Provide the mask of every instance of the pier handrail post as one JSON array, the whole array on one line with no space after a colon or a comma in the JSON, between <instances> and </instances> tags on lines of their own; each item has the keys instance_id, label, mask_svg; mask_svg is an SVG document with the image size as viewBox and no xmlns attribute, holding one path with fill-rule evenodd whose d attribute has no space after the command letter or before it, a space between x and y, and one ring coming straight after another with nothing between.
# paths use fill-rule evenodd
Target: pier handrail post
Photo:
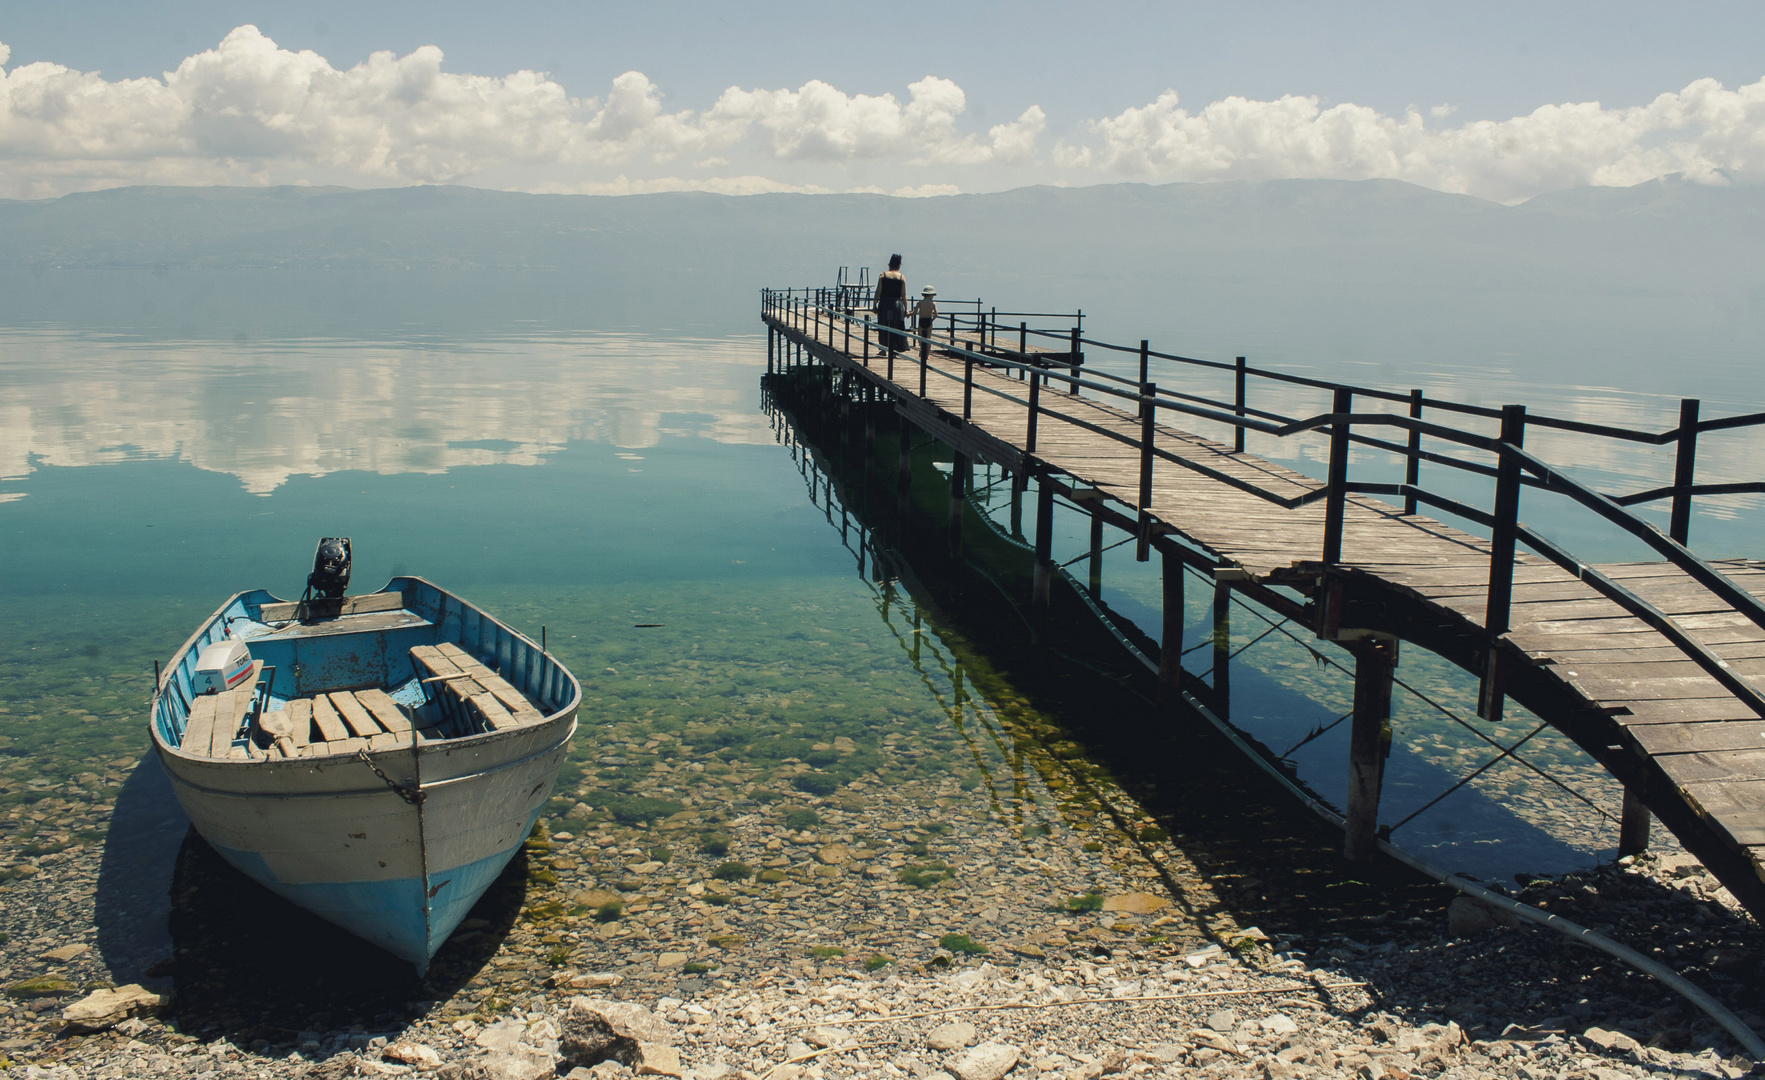
<instances>
[{"instance_id":1,"label":"pier handrail post","mask_svg":"<svg viewBox=\"0 0 1765 1080\"><path fill-rule=\"evenodd\" d=\"M965 355L964 374L963 407L962 416L965 422L971 418L974 359L972 354Z\"/></svg>"},{"instance_id":2,"label":"pier handrail post","mask_svg":"<svg viewBox=\"0 0 1765 1080\"><path fill-rule=\"evenodd\" d=\"M1504 451L1506 447L1523 447L1526 408L1522 405L1505 405L1502 409L1500 441L1504 448L1498 463L1492 516L1491 559L1485 625L1492 638L1510 630L1510 614L1521 483L1519 459Z\"/></svg>"},{"instance_id":3,"label":"pier handrail post","mask_svg":"<svg viewBox=\"0 0 1765 1080\"><path fill-rule=\"evenodd\" d=\"M1408 433L1405 478L1405 515L1416 515L1418 508L1416 489L1419 485L1421 432L1413 429ZM1423 415L1424 395L1422 389L1411 389L1408 414L1412 419L1421 419Z\"/></svg>"},{"instance_id":4,"label":"pier handrail post","mask_svg":"<svg viewBox=\"0 0 1765 1080\"><path fill-rule=\"evenodd\" d=\"M1138 537L1136 551L1136 561L1145 562L1149 560L1151 532L1150 504L1152 499L1153 481L1153 445L1154 433L1156 384L1142 381L1141 391L1143 399L1141 403L1141 448L1139 498Z\"/></svg>"},{"instance_id":5,"label":"pier handrail post","mask_svg":"<svg viewBox=\"0 0 1765 1080\"><path fill-rule=\"evenodd\" d=\"M1069 363L1069 372L1073 380L1069 385L1070 394L1075 397L1080 395L1080 388L1077 381L1079 377L1079 369L1082 363L1082 354L1080 350L1081 338L1080 327L1076 325L1071 329Z\"/></svg>"},{"instance_id":6,"label":"pier handrail post","mask_svg":"<svg viewBox=\"0 0 1765 1080\"><path fill-rule=\"evenodd\" d=\"M987 313L977 305L977 314L978 332L977 349L984 351L987 345Z\"/></svg>"},{"instance_id":7,"label":"pier handrail post","mask_svg":"<svg viewBox=\"0 0 1765 1080\"><path fill-rule=\"evenodd\" d=\"M1148 381L1149 377L1149 342L1145 339L1141 339L1139 347L1139 382L1143 388Z\"/></svg>"},{"instance_id":8,"label":"pier handrail post","mask_svg":"<svg viewBox=\"0 0 1765 1080\"><path fill-rule=\"evenodd\" d=\"M1502 410L1499 455L1493 508L1490 565L1485 624L1488 640L1479 686L1477 716L1492 723L1502 720L1505 680L1498 643L1499 637L1510 629L1511 607L1521 485L1520 461L1507 448L1519 449L1523 444L1527 410L1524 405L1505 405Z\"/></svg>"},{"instance_id":9,"label":"pier handrail post","mask_svg":"<svg viewBox=\"0 0 1765 1080\"><path fill-rule=\"evenodd\" d=\"M1026 366L1029 362L1027 351L1027 322L1020 322L1019 337L1019 360ZM1024 369L1019 369L1020 378L1024 378Z\"/></svg>"},{"instance_id":10,"label":"pier handrail post","mask_svg":"<svg viewBox=\"0 0 1765 1080\"><path fill-rule=\"evenodd\" d=\"M1350 424L1339 419L1331 428L1322 558L1324 564L1340 563L1347 485L1347 475L1350 444ZM1339 415L1346 415L1352 411L1353 392L1350 388L1338 386L1334 392L1332 412Z\"/></svg>"},{"instance_id":11,"label":"pier handrail post","mask_svg":"<svg viewBox=\"0 0 1765 1080\"><path fill-rule=\"evenodd\" d=\"M1697 437L1697 427L1700 405L1699 399L1682 399L1681 404L1674 478L1674 490L1671 503L1669 537L1683 546L1688 544L1692 498L1691 489L1695 481L1695 464Z\"/></svg>"},{"instance_id":12,"label":"pier handrail post","mask_svg":"<svg viewBox=\"0 0 1765 1080\"><path fill-rule=\"evenodd\" d=\"M1235 382L1235 415L1241 420L1246 417L1247 373L1245 356L1236 356L1234 374ZM1234 451L1242 454L1245 450L1246 429L1242 426L1236 426L1234 436Z\"/></svg>"},{"instance_id":13,"label":"pier handrail post","mask_svg":"<svg viewBox=\"0 0 1765 1080\"><path fill-rule=\"evenodd\" d=\"M1041 381L1041 372L1032 371L1029 376L1028 401L1025 454L1033 454L1036 447Z\"/></svg>"},{"instance_id":14,"label":"pier handrail post","mask_svg":"<svg viewBox=\"0 0 1765 1080\"><path fill-rule=\"evenodd\" d=\"M991 347L996 350L997 346L997 309L994 305L991 309L988 325L991 330Z\"/></svg>"},{"instance_id":15,"label":"pier handrail post","mask_svg":"<svg viewBox=\"0 0 1765 1080\"><path fill-rule=\"evenodd\" d=\"M918 394L923 400L927 395L927 371L929 364L928 358L921 356L919 364L919 381Z\"/></svg>"},{"instance_id":16,"label":"pier handrail post","mask_svg":"<svg viewBox=\"0 0 1765 1080\"><path fill-rule=\"evenodd\" d=\"M848 312L843 315L843 319L844 333L842 350L847 357L851 356L850 342L851 316ZM868 363L864 366L868 367Z\"/></svg>"}]
</instances>

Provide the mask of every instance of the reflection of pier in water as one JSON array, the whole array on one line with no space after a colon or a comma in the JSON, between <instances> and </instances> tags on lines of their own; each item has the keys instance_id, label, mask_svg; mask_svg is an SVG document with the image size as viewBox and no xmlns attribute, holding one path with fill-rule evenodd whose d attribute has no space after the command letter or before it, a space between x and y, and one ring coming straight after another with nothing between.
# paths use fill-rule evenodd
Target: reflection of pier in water
<instances>
[{"instance_id":1,"label":"reflection of pier in water","mask_svg":"<svg viewBox=\"0 0 1765 1080\"><path fill-rule=\"evenodd\" d=\"M1140 561L1158 551L1163 567L1163 641L1181 642L1184 578L1191 569L1205 573L1222 623L1235 597L1246 598L1352 656L1355 688L1349 735L1346 852L1369 858L1378 838L1405 823L1378 824L1399 640L1417 643L1479 678L1478 716L1497 723L1509 698L1525 707L1555 727L1626 785L1620 849L1645 846L1650 809L1755 913L1765 912L1765 695L1753 680L1765 670L1765 563L1702 560L1685 546L1692 498L1765 491L1761 481L1698 485L1695 470L1699 434L1765 424L1765 414L1700 420L1696 401L1684 402L1677 428L1648 432L1428 398L1156 353L1140 343L1138 380L1084 367L1084 351L1118 348L1082 338L1078 327L1008 327L995 313L951 314L911 351L885 351L862 312L868 298L830 289L762 295L770 368L819 386L824 412L878 402L896 416L904 445L922 432L951 448L949 536L958 547L974 461L990 462L1011 473L1015 490L1035 489L1033 609L1047 610L1054 573L1051 550L1054 499L1084 508L1093 520L1093 567L1105 525L1130 534ZM1621 497L1599 493L1523 447L1528 429L1678 447L1673 484ZM1592 566L1519 519L1520 496L1527 491L1591 513L1663 557L1656 563ZM1328 436L1328 479L1319 481L1246 452L1245 433L1282 439L1318 433ZM1208 683L1183 670L1178 649L1140 649L1164 691L1199 708L1229 709L1227 682ZM1251 405L1250 380L1325 391L1329 411L1299 419ZM1669 498L1673 507L1667 536L1627 507ZM1215 442L1170 426L1171 417L1225 425L1233 442ZM1372 456L1401 467L1401 483L1367 480ZM1181 392L1151 381L1153 360L1178 368ZM1488 539L1416 513L1425 504L1487 533ZM1494 482L1490 506L1463 500L1478 476ZM1235 395L1207 396L1209 368L1233 380ZM1526 739L1504 746L1478 732L1498 753L1482 769L1515 756ZM1214 634L1217 672L1230 646L1223 624ZM1443 488L1420 483L1423 463L1449 479Z\"/></svg>"},{"instance_id":2,"label":"reflection of pier in water","mask_svg":"<svg viewBox=\"0 0 1765 1080\"><path fill-rule=\"evenodd\" d=\"M943 488L942 463L931 460L929 440L914 448L909 485L892 484L877 463L887 460L892 432L876 433L883 406L854 404L846 422L832 426L814 405L817 388L780 379L768 401L775 435L799 470L810 503L821 511L871 591L879 614L926 687L970 745L994 810L1026 823L1023 798L1030 785L1024 768L1029 740L1039 743L1042 758L1060 757L1050 745L1071 735L1007 723L973 693L955 652L937 644L953 620L978 630L992 656L1008 655L1021 640L1036 640L1039 655L1052 655L1088 684L1100 673L1156 715L1157 707L1132 689L1132 668L1120 669L1120 634L1134 650L1156 652L1159 645L1101 597L1095 574L1086 581L1059 567L1049 590L1057 618L1035 622L1013 593L1029 581L1028 547L973 499L964 508L970 522L987 528L952 551L936 539L938 514L907 494ZM1561 830L1555 833L1517 815L1510 805L1473 786L1464 786L1450 769L1401 743L1387 768L1388 785L1428 793L1452 789L1455 795L1409 827L1418 850L1448 849L1455 868L1504 879L1515 865L1532 870L1581 866L1594 857ZM1224 673L1236 665L1239 701L1271 701L1294 722L1319 706L1253 666L1229 663L1280 624L1269 621L1247 641L1214 656L1212 636L1190 650L1207 649L1213 667L1189 678L1215 680L1203 689L1226 692ZM1240 730L1235 733L1280 768L1292 783L1328 803L1313 785L1336 776L1334 758L1302 776L1292 753L1347 719L1342 716L1268 746L1268 739ZM1145 740L1126 730L1112 732L1091 749L1111 771L1144 765ZM1012 769L1006 779L994 775L973 740L981 732ZM1464 837L1502 837L1501 851L1463 848ZM990 541L992 555L1023 556L1019 568L1001 564L976 550ZM1151 717L1162 735L1191 729ZM875 445L857 446L860 430L874 437ZM1214 777L1223 789L1244 780ZM1155 802L1146 809L1161 815L1171 808ZM895 614L907 615L910 626L896 626Z\"/></svg>"}]
</instances>

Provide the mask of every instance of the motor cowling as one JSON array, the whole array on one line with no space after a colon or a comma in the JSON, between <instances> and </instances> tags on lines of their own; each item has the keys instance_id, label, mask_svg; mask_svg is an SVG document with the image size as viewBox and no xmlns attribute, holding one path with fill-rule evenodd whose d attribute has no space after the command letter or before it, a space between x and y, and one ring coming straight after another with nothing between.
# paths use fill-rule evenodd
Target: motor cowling
<instances>
[{"instance_id":1,"label":"motor cowling","mask_svg":"<svg viewBox=\"0 0 1765 1080\"><path fill-rule=\"evenodd\" d=\"M315 553L313 568L307 579L307 586L311 593L318 597L328 599L339 599L343 597L349 583L352 557L351 542L349 538L327 537L319 540Z\"/></svg>"}]
</instances>

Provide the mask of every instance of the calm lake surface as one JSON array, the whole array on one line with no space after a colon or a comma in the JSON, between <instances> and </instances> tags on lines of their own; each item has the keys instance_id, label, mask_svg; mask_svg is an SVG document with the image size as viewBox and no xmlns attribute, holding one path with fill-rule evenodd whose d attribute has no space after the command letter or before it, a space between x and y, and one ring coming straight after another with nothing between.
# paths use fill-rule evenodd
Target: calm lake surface
<instances>
[{"instance_id":1,"label":"calm lake surface","mask_svg":"<svg viewBox=\"0 0 1765 1080\"><path fill-rule=\"evenodd\" d=\"M1009 741L966 725L996 708L1033 709L986 661L987 639L962 640L928 610L916 633L940 659L930 664L902 635L915 599L861 574L802 454L789 451L790 425L762 400L765 344L755 322L693 337L527 328L478 340L333 336L263 341L182 339L44 328L0 331L0 671L0 879L25 875L31 858L104 841L112 808L146 742L143 714L153 671L226 596L254 586L297 597L319 535L353 537L356 592L403 573L430 577L549 644L585 683L580 760L604 754L600 740L708 726L749 763L806 759L835 773L911 777L956 771L980 784L1013 753ZM1571 788L1567 793L1508 761L1405 826L1395 839L1447 867L1488 878L1565 869L1611 855L1619 789L1567 742L1546 731L1529 742L1526 758ZM1320 793L1339 793L1347 727L1323 730L1348 709L1350 680L1248 610L1234 617L1234 722L1292 759ZM1383 820L1403 818L1493 755L1487 745L1448 715L1471 716L1475 687L1451 666L1409 649L1399 675L1425 696L1400 692ZM1544 385L1458 360L1402 380L1487 405L1521 399L1557 416L1672 427L1676 400L1574 381L1561 366ZM1693 539L1708 554L1757 556L1757 499L1737 495L1700 508ZM1574 452L1579 474L1626 489L1667 481L1670 453L1620 445ZM1156 635L1157 577L1122 548L1106 557L1104 601ZM912 738L829 764L810 756L809 743L887 720ZM1641 557L1641 551L1564 512L1527 512L1595 558ZM174 854L184 829L176 814L129 801L144 862ZM1748 382L1733 365L1701 375L1707 415L1747 410ZM1757 450L1735 441L1709 450L1703 480L1742 479ZM1063 513L1054 556L1064 562L1086 549L1084 521ZM1262 447L1250 447L1317 473L1320 446ZM1193 589L1185 649L1207 640L1209 611ZM1010 501L1003 484L976 499L1006 529ZM1518 710L1489 735L1511 744L1535 725ZM1306 412L1323 404L1296 398L1269 406ZM1209 649L1189 655L1191 669L1205 671ZM1374 381L1350 364L1338 376Z\"/></svg>"}]
</instances>

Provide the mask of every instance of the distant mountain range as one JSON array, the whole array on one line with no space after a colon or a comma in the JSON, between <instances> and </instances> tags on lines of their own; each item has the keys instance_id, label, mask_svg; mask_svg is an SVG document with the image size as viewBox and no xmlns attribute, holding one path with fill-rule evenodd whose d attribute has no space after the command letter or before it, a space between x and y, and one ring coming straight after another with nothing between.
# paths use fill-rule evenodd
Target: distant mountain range
<instances>
[{"instance_id":1,"label":"distant mountain range","mask_svg":"<svg viewBox=\"0 0 1765 1080\"><path fill-rule=\"evenodd\" d=\"M980 296L1004 309L1087 310L1089 324L1127 341L1148 335L1171 347L1330 363L1339 358L1385 365L1425 348L1459 363L1569 349L1588 361L1603 352L1627 369L1664 350L1758 355L1765 325L1765 187L1706 187L1669 178L1626 189L1584 188L1549 194L1512 207L1386 180L1050 187L917 200L865 195L724 196L690 193L618 197L533 195L451 187L356 190L332 188L127 188L40 201L0 201L0 320L8 324L127 329L174 334L462 333L500 327L752 330L759 287L829 283L838 265L878 267L899 250L914 291L929 280L947 298Z\"/></svg>"}]
</instances>

